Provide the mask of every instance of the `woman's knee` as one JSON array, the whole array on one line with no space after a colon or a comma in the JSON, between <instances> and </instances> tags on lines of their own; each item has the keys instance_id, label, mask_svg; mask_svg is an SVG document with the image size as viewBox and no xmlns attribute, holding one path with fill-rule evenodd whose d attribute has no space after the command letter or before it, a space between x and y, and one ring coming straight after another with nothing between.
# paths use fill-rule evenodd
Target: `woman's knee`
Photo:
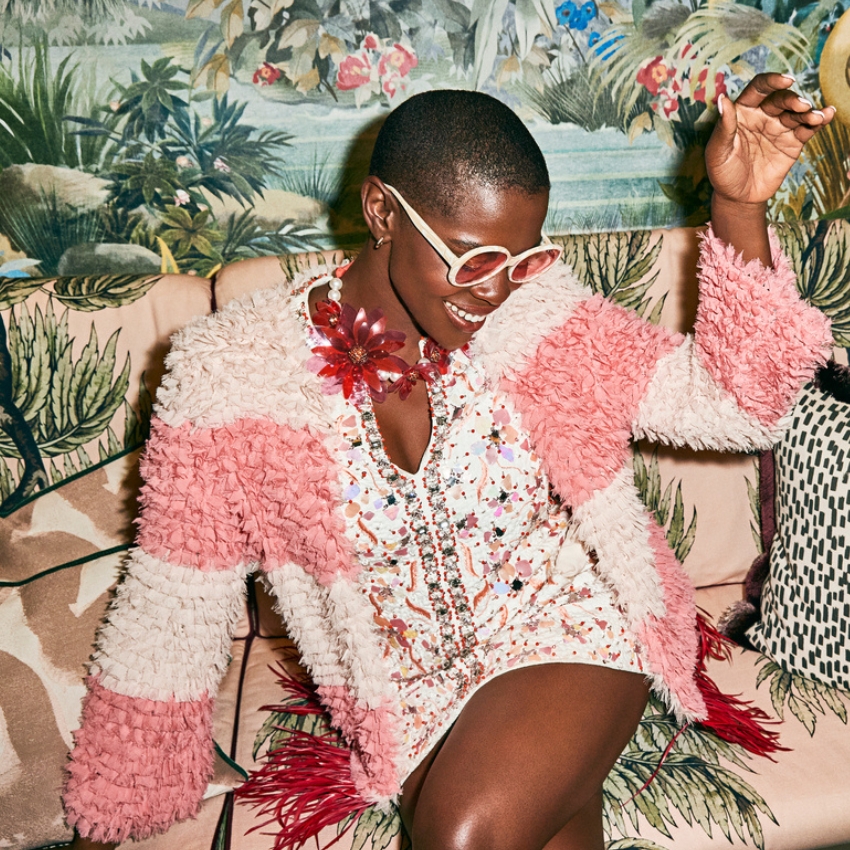
<instances>
[{"instance_id":1,"label":"woman's knee","mask_svg":"<svg viewBox=\"0 0 850 850\"><path fill-rule=\"evenodd\" d=\"M411 838L413 850L542 850L542 844L530 845L527 839L520 842L510 823L504 823L502 819L482 810L471 810L448 817L429 818L417 816Z\"/></svg>"},{"instance_id":2,"label":"woman's knee","mask_svg":"<svg viewBox=\"0 0 850 850\"><path fill-rule=\"evenodd\" d=\"M530 811L527 806L513 807L508 799L489 800L475 797L465 800L447 796L436 801L426 798L419 801L411 829L412 850L542 850L549 847L550 843L561 830L587 806L585 800L573 807L568 805L556 812Z\"/></svg>"}]
</instances>

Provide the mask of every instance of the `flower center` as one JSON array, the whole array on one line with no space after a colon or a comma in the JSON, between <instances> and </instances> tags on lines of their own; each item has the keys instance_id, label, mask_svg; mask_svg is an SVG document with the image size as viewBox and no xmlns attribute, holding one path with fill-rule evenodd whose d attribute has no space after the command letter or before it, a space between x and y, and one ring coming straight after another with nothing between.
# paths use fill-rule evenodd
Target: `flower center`
<instances>
[{"instance_id":1,"label":"flower center","mask_svg":"<svg viewBox=\"0 0 850 850\"><path fill-rule=\"evenodd\" d=\"M348 356L352 363L356 365L361 365L367 362L369 358L369 355L366 349L362 346L356 345L348 352Z\"/></svg>"}]
</instances>

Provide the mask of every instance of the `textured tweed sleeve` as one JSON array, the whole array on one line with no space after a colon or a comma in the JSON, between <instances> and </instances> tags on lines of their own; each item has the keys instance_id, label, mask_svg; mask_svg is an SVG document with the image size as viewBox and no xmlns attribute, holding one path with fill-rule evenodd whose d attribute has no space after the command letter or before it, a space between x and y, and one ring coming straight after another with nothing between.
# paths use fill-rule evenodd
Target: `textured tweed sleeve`
<instances>
[{"instance_id":1,"label":"textured tweed sleeve","mask_svg":"<svg viewBox=\"0 0 850 850\"><path fill-rule=\"evenodd\" d=\"M325 416L319 383L302 366L306 348L284 293L268 290L190 324L174 338L141 470L144 480L137 539L107 621L99 635L64 796L68 822L84 837L112 842L149 837L196 813L212 770L211 718L214 698L227 665L233 633L243 608L246 575L259 565L273 577L279 572L296 572L298 581L323 586L354 571L342 519L334 509L340 502L339 484L318 424Z\"/></svg>"},{"instance_id":2,"label":"textured tweed sleeve","mask_svg":"<svg viewBox=\"0 0 850 850\"><path fill-rule=\"evenodd\" d=\"M795 276L779 246L775 234L770 234L775 267L767 269L757 260L746 263L709 230L702 240L700 255L700 300L694 334L660 360L638 409L633 428L635 436L677 445L724 450L747 450L770 447L782 433L784 419L802 385L828 356L832 342L829 321L822 313L800 300L795 283Z\"/></svg>"},{"instance_id":3,"label":"textured tweed sleeve","mask_svg":"<svg viewBox=\"0 0 850 850\"><path fill-rule=\"evenodd\" d=\"M213 769L212 716L214 696L227 666L232 635L243 608L245 577L260 553L249 496L252 466L263 468L251 432L227 398L228 381L244 372L251 348L241 342L237 321L216 315L193 322L175 337L141 469L145 483L141 491L137 539L106 621L98 636L81 721L68 769L64 798L67 820L84 837L107 843L142 838L167 830L175 821L195 815Z\"/></svg>"}]
</instances>

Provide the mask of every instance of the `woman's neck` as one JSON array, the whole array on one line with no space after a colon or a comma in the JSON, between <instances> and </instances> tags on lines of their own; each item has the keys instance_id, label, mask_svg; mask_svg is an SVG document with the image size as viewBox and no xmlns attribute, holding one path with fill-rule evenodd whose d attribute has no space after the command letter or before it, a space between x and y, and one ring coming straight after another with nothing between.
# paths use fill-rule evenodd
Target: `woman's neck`
<instances>
[{"instance_id":1,"label":"woman's neck","mask_svg":"<svg viewBox=\"0 0 850 850\"><path fill-rule=\"evenodd\" d=\"M362 256L370 249L365 245L360 254L351 264L342 276L341 302L349 304L356 309L362 308L368 313L375 309L380 309L386 317L386 328L404 333L406 338L404 348L398 352L398 356L410 363L416 363L420 356L419 342L423 334L415 324L393 289L385 262L374 262L369 254ZM328 286L315 289L310 295L310 307L312 312L318 302L326 298L328 294Z\"/></svg>"}]
</instances>

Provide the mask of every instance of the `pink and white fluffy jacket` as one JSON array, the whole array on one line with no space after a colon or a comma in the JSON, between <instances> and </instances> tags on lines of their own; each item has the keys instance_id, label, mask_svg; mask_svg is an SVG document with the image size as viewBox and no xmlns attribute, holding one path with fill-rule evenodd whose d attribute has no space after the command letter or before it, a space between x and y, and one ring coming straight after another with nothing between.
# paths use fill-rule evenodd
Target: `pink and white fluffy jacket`
<instances>
[{"instance_id":1,"label":"pink and white fluffy jacket","mask_svg":"<svg viewBox=\"0 0 850 850\"><path fill-rule=\"evenodd\" d=\"M211 713L243 599L246 574L262 569L329 713L351 748L351 778L364 801L386 805L400 791L397 738L398 710L368 603L353 581L359 569L345 534L339 473L331 446L334 421L319 379L304 367L310 351L287 286L257 293L187 327L176 336L142 468L144 478L137 544L98 643L64 796L68 819L81 835L103 842L145 838L196 812L212 769ZM680 720L704 720L707 708L695 678L698 642L692 586L637 494L628 462L630 440L643 437L677 445L732 450L766 448L776 441L798 390L827 355L831 341L828 320L798 298L793 275L774 241L775 269L743 263L709 231L701 246L700 305L694 335L685 337L654 326L582 287L565 265L517 291L476 336L471 353L513 398L559 497L572 508L579 538L598 555L598 569L614 589L642 649L653 687Z\"/></svg>"}]
</instances>

